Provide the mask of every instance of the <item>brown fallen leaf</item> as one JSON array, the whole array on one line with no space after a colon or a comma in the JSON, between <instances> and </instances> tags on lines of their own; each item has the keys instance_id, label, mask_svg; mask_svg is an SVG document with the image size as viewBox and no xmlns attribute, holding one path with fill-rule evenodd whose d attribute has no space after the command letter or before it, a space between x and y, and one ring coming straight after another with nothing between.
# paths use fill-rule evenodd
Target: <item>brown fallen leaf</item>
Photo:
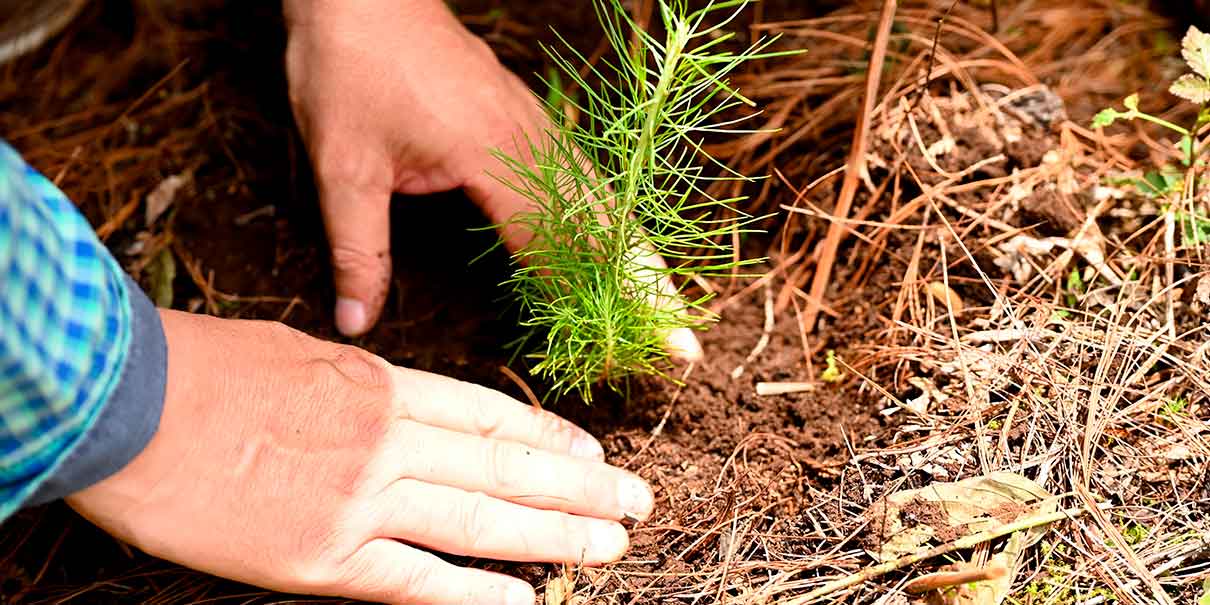
<instances>
[{"instance_id":1,"label":"brown fallen leaf","mask_svg":"<svg viewBox=\"0 0 1210 605\"><path fill-rule=\"evenodd\" d=\"M190 180L190 176L187 172L170 176L159 183L154 190L147 194L145 208L145 226L150 227L173 203L177 194Z\"/></svg>"},{"instance_id":2,"label":"brown fallen leaf","mask_svg":"<svg viewBox=\"0 0 1210 605\"><path fill-rule=\"evenodd\" d=\"M1047 513L1057 511L1057 500L1038 484L1020 475L1004 470L955 482L937 482L922 488L905 490L891 494L866 514L884 540L878 551L869 552L881 562L899 559L927 550L930 542L949 542L1039 513ZM1023 550L1040 540L1047 528L1043 526L1012 533L1002 550L993 554L986 566L947 568L918 578L909 584L923 592L934 590L930 597L938 605L1001 605L1008 594Z\"/></svg>"},{"instance_id":3,"label":"brown fallen leaf","mask_svg":"<svg viewBox=\"0 0 1210 605\"><path fill-rule=\"evenodd\" d=\"M955 482L938 482L919 489L904 490L890 495L866 513L878 534L885 537L879 548L869 553L880 561L893 560L926 549L929 541L946 542L1015 520L1028 514L1053 511L1056 507L1051 494L1036 483L1015 473L1002 471ZM1047 503L1042 509L1038 508L1039 503Z\"/></svg>"}]
</instances>

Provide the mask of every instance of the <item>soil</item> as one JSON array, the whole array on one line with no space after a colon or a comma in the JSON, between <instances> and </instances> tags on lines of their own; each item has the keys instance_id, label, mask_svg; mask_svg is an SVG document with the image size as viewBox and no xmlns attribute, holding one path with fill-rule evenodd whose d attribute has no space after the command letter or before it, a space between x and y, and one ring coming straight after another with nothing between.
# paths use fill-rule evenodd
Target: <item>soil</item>
<instances>
[{"instance_id":1,"label":"soil","mask_svg":"<svg viewBox=\"0 0 1210 605\"><path fill-rule=\"evenodd\" d=\"M93 3L58 42L0 71L0 137L5 137L45 173L57 175L74 154L69 141L105 141L99 149L134 149L134 162L102 154L96 165L121 168L117 177L84 161L69 171L61 185L99 229L170 174L188 173L191 179L161 224L148 230L139 211L109 227L106 244L147 289L157 280L149 250L171 250L178 268L171 286L173 307L235 317L279 320L321 338L340 340L332 324L333 295L325 241L308 164L290 114L280 62L285 42L276 6L231 6L205 1L200 9L175 10L149 0L134 10L119 3ZM620 393L601 391L590 407L571 397L546 404L601 437L610 462L630 468L654 484L658 501L654 518L632 528L632 548L625 561L604 572L583 570L602 603L675 603L741 554L752 560L743 573L768 577L780 561L842 547L859 527L828 520L821 507L860 511L889 487L916 488L930 478L916 469L851 464L856 455L898 443L900 415L883 414L886 397L848 369L836 384L817 381L827 349L843 360L858 359L888 326L884 304L895 299L916 239L915 232L895 232L871 267L842 249L829 299L842 312L825 316L820 329L805 341L792 310L778 314L766 348L750 362L746 360L763 333L765 291L759 289L727 306L718 324L701 335L707 360L686 375L683 366L669 369L684 385L655 378L635 379ZM520 335L504 288L509 259L499 251L477 258L496 241L476 207L457 192L435 196L395 198L392 207L394 277L382 321L368 336L350 341L395 363L490 386L524 401L524 393L499 368L529 375L506 347ZM0 603L229 603L306 602L197 574L129 550L83 521L60 503L20 513L0 530ZM539 0L463 0L453 3L510 67L529 77L543 69L534 41L551 42L552 25L588 55L600 40L592 14ZM943 167L955 171L1001 151L1008 160L970 178L985 178L1036 165L1056 143L1045 124L1026 122L1052 109L1044 97L1014 113L1027 137L1007 146L976 129L955 129L956 148ZM1043 188L1022 202L1022 217L1044 234L1065 232L1082 220L1081 211ZM990 298L967 266L954 263L955 288L969 305L990 305ZM808 9L788 2L761 2L765 16L812 17L832 8L820 2ZM552 566L474 562L543 583L557 572ZM816 382L812 390L790 395L758 396L757 382ZM136 102L167 73L173 73L157 99L183 99L150 111ZM749 256L765 256L771 237L755 237L744 243ZM837 571L852 571L860 564L842 557L829 564ZM44 129L35 126L83 112L87 117ZM721 281L723 301L747 284ZM942 134L926 125L920 135L932 145ZM793 193L774 185L773 198L788 203ZM933 171L921 157L908 159L921 174ZM945 246L950 259L963 258L962 249ZM24 84L34 80L52 83L41 90ZM920 394L904 385L900 399ZM821 205L835 193L819 191ZM744 591L738 578L728 590Z\"/></svg>"},{"instance_id":2,"label":"soil","mask_svg":"<svg viewBox=\"0 0 1210 605\"><path fill-rule=\"evenodd\" d=\"M753 499L735 506L792 519L796 501L808 500L806 486L831 490L849 453L887 430L875 397L857 393L851 383L794 395L756 396L756 381L809 381L797 324L782 317L762 355L744 364L761 333L764 316L760 291L725 310L717 326L702 335L707 361L693 371L682 387L656 377L632 381L624 394L602 391L591 407L569 398L549 407L581 424L601 438L611 463L627 465L654 484L658 501L656 518L635 529L630 559L656 570L689 569L716 545L702 541L690 547L690 535L674 528L701 517L697 501L724 488ZM179 265L195 264L217 290L243 299L217 303L222 316L278 319L318 337L340 340L331 323L333 299L325 243L305 156L292 125L278 63L283 42L276 16L263 10L222 25L224 14L188 13L171 17L194 28L184 37L190 61L177 91L201 80L224 106L186 108L178 128L216 116L188 148L159 156L147 183L187 169L193 181L174 203L167 228ZM454 193L420 198L397 198L392 205L394 280L381 322L368 336L351 341L395 363L483 384L524 399L523 392L498 369L506 365L527 376L524 366L513 362L506 345L520 335L500 283L507 277L508 259L499 252L471 262L494 243L493 233L473 230L487 223L463 195ZM20 514L4 527L4 543L14 550L2 559L0 593L7 603L36 603L92 585L72 602L136 603L159 598L241 597L249 589L212 580L129 551L74 516L60 503ZM127 9L92 7L65 35L76 39L62 47L69 53L120 52L145 24ZM121 226L107 244L150 288L153 277L138 260L146 256L137 218ZM127 99L154 83L152 74L172 65L151 53L129 65L128 80L113 84L109 99ZM590 13L558 10L529 15L537 24L549 12L563 34L591 49L597 39ZM72 188L70 181L63 186L98 227L113 213L115 200ZM206 310L205 296L181 266L173 283L175 307ZM3 102L4 113L34 112L35 98L11 89ZM521 73L536 60L501 42L501 54ZM52 49L18 61L16 70L37 71ZM511 570L541 583L548 568L528 566ZM847 319L854 338L869 328L860 316ZM27 153L31 162L50 173L53 166L37 153ZM807 528L788 529L784 541L805 540ZM33 152L38 138L13 140L21 151ZM144 124L158 137L165 126L151 118ZM494 8L473 3L464 12L474 15ZM841 343L850 337L841 328L830 338ZM738 380L729 376L742 363L746 369ZM177 594L175 581L191 588Z\"/></svg>"}]
</instances>

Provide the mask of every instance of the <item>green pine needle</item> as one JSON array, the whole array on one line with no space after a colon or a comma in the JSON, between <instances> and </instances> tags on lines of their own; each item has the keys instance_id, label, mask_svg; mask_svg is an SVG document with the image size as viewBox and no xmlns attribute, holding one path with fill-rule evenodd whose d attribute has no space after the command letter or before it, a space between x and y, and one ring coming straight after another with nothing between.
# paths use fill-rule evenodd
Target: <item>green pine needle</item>
<instances>
[{"instance_id":1,"label":"green pine needle","mask_svg":"<svg viewBox=\"0 0 1210 605\"><path fill-rule=\"evenodd\" d=\"M718 213L743 199L715 199L705 189L716 180L748 180L707 155L702 148L704 138L731 132L745 118L724 120L720 117L752 102L731 87L726 77L745 61L790 53L765 52L774 39L763 39L739 54L724 49L732 36L724 31L748 0L720 0L691 12L683 0L660 0L662 40L636 26L618 0L594 0L594 6L614 54L580 74L586 59L567 44L564 52L546 49L563 81L581 92L573 98L560 96L560 104L571 104L583 118L578 126L567 122L561 107L550 107L555 128L525 145L529 159L498 155L514 176L503 181L536 204L537 210L511 219L534 235L532 241L514 256L515 270L508 282L521 303L523 322L541 344L530 355L534 373L552 382L555 395L574 391L590 402L594 385L603 382L617 389L620 379L639 374L662 375L666 359L663 337L677 327L703 327L705 297L681 300L659 286L666 277L722 274L736 268L727 242L733 232L747 232L756 218L740 212ZM670 267L656 269L643 261L653 252L665 258ZM715 218L727 214L740 217L729 221Z\"/></svg>"}]
</instances>

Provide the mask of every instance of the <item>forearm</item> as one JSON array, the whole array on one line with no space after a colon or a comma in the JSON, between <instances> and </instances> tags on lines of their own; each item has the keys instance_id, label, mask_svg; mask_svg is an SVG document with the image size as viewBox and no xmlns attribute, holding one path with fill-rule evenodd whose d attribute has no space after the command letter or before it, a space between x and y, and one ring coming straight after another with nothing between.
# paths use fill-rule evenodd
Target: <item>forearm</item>
<instances>
[{"instance_id":1,"label":"forearm","mask_svg":"<svg viewBox=\"0 0 1210 605\"><path fill-rule=\"evenodd\" d=\"M51 183L27 166L11 148L0 142L0 520L24 505L51 500L83 488L119 470L142 449L156 429L162 402L166 360L163 333L156 312L135 284L127 278L77 210Z\"/></svg>"}]
</instances>

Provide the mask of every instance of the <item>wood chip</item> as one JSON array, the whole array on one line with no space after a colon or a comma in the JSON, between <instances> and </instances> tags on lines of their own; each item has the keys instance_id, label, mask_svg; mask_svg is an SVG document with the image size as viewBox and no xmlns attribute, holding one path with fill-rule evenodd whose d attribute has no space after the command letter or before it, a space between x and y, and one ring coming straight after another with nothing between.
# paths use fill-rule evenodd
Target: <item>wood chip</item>
<instances>
[{"instance_id":1,"label":"wood chip","mask_svg":"<svg viewBox=\"0 0 1210 605\"><path fill-rule=\"evenodd\" d=\"M926 284L926 291L934 298L948 309L952 315L959 315L964 309L964 303L961 298L957 293L942 282L930 282Z\"/></svg>"},{"instance_id":2,"label":"wood chip","mask_svg":"<svg viewBox=\"0 0 1210 605\"><path fill-rule=\"evenodd\" d=\"M815 389L815 384L807 382L758 382L756 385L756 394L762 396L787 394L811 391Z\"/></svg>"},{"instance_id":3,"label":"wood chip","mask_svg":"<svg viewBox=\"0 0 1210 605\"><path fill-rule=\"evenodd\" d=\"M155 189L147 195L145 209L145 225L149 227L172 205L179 190L189 182L191 176L187 173L170 176L159 183Z\"/></svg>"}]
</instances>

